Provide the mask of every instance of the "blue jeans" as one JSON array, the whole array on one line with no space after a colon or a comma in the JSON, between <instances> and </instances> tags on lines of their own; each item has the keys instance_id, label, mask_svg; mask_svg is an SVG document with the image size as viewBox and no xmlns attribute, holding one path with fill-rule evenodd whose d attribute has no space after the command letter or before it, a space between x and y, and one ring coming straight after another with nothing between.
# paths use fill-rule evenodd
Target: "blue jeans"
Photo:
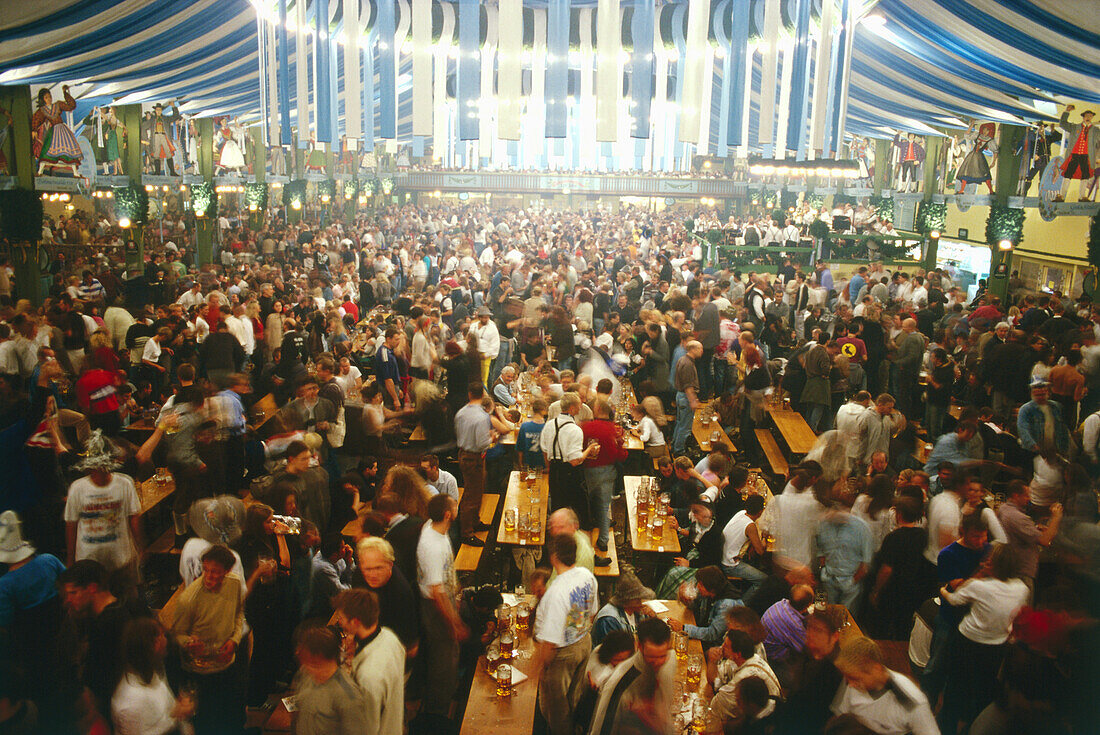
<instances>
[{"instance_id":1,"label":"blue jeans","mask_svg":"<svg viewBox=\"0 0 1100 735\"><path fill-rule=\"evenodd\" d=\"M818 426L828 415L830 407L819 403L808 403L804 404L805 418L807 423L811 429L818 433L824 431L825 427Z\"/></svg>"},{"instance_id":2,"label":"blue jeans","mask_svg":"<svg viewBox=\"0 0 1100 735\"><path fill-rule=\"evenodd\" d=\"M929 658L926 664L919 683L921 688L931 704L936 702L945 685L951 662L951 639L958 634L957 626L943 619L942 615L937 615L934 622L933 633L929 648Z\"/></svg>"},{"instance_id":3,"label":"blue jeans","mask_svg":"<svg viewBox=\"0 0 1100 735\"><path fill-rule=\"evenodd\" d=\"M512 358L512 340L501 337L498 355L493 361L490 368L490 372L488 380L488 386L492 386L501 373L502 369L510 363Z\"/></svg>"},{"instance_id":4,"label":"blue jeans","mask_svg":"<svg viewBox=\"0 0 1100 735\"><path fill-rule=\"evenodd\" d=\"M720 565L722 570L726 576L743 580L749 584L748 588L744 592L742 597L747 598L767 580L768 575L751 565L743 561L739 561L735 566Z\"/></svg>"},{"instance_id":5,"label":"blue jeans","mask_svg":"<svg viewBox=\"0 0 1100 735\"><path fill-rule=\"evenodd\" d=\"M591 514L599 529L597 545L605 548L609 542L610 514L610 505L617 475L616 465L610 465L584 468L585 479L587 486Z\"/></svg>"},{"instance_id":6,"label":"blue jeans","mask_svg":"<svg viewBox=\"0 0 1100 735\"><path fill-rule=\"evenodd\" d=\"M672 451L677 454L682 454L686 447L687 438L691 432L694 416L687 395L682 392L676 392L676 418L672 440Z\"/></svg>"}]
</instances>

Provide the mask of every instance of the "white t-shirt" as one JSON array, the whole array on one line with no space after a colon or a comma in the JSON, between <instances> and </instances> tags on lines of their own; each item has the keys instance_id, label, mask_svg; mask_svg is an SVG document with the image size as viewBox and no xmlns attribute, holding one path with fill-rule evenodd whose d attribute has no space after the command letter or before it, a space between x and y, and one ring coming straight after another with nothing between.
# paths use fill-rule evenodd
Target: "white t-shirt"
<instances>
[{"instance_id":1,"label":"white t-shirt","mask_svg":"<svg viewBox=\"0 0 1100 735\"><path fill-rule=\"evenodd\" d=\"M572 417L559 415L547 421L540 435L540 447L545 454L552 459L558 459L568 462L577 458L583 453L583 432ZM555 438L557 442L557 451L555 451Z\"/></svg>"},{"instance_id":2,"label":"white t-shirt","mask_svg":"<svg viewBox=\"0 0 1100 735\"><path fill-rule=\"evenodd\" d=\"M942 549L939 537L941 529L949 531L953 541L958 535L958 531L961 520L961 509L958 495L952 492L944 492L933 497L929 504L928 517L928 545L925 552L925 556L932 564L936 564L939 553Z\"/></svg>"},{"instance_id":3,"label":"white t-shirt","mask_svg":"<svg viewBox=\"0 0 1100 735\"><path fill-rule=\"evenodd\" d=\"M639 437L645 446L661 446L666 443L663 434L657 426L653 419L648 416L644 416L639 423Z\"/></svg>"},{"instance_id":4,"label":"white t-shirt","mask_svg":"<svg viewBox=\"0 0 1100 735\"><path fill-rule=\"evenodd\" d=\"M150 684L146 684L133 674L126 674L120 682L111 700L112 717L115 725L115 732L121 735L160 735L174 731L179 723L172 716L176 701L163 674L155 673Z\"/></svg>"},{"instance_id":5,"label":"white t-shirt","mask_svg":"<svg viewBox=\"0 0 1100 735\"><path fill-rule=\"evenodd\" d=\"M351 365L349 371L346 375L338 375L334 377L340 387L344 395L345 399L354 398L358 396L352 396L352 391L354 391L356 380L361 378L362 374L358 367Z\"/></svg>"},{"instance_id":6,"label":"white t-shirt","mask_svg":"<svg viewBox=\"0 0 1100 735\"><path fill-rule=\"evenodd\" d=\"M741 510L733 516L723 529L723 552L722 565L732 567L739 562L740 553L747 540L747 529L754 521L750 518L745 510Z\"/></svg>"},{"instance_id":7,"label":"white t-shirt","mask_svg":"<svg viewBox=\"0 0 1100 735\"><path fill-rule=\"evenodd\" d=\"M70 486L64 514L65 521L77 523L77 533L75 555L76 560L93 559L100 562L109 570L115 570L129 562L136 554L130 531L129 518L140 513L140 503L133 480L125 474L113 473L107 487L96 486L88 476L77 480Z\"/></svg>"},{"instance_id":8,"label":"white t-shirt","mask_svg":"<svg viewBox=\"0 0 1100 735\"><path fill-rule=\"evenodd\" d=\"M940 731L933 716L926 697L916 684L903 675L890 671L889 687L877 697L842 683L831 705L832 712L836 714L852 713L872 731L881 735L903 735L908 732L914 735L939 735Z\"/></svg>"},{"instance_id":9,"label":"white t-shirt","mask_svg":"<svg viewBox=\"0 0 1100 735\"><path fill-rule=\"evenodd\" d=\"M1004 581L993 578L974 578L966 581L955 592L946 594L945 599L954 606L969 605L969 611L959 624L959 632L973 642L988 645L1000 645L1008 639L1014 618L1027 600L1029 590L1023 581L1015 578Z\"/></svg>"},{"instance_id":10,"label":"white t-shirt","mask_svg":"<svg viewBox=\"0 0 1100 735\"><path fill-rule=\"evenodd\" d=\"M416 556L417 562L417 576L420 590L423 598L432 599L432 588L438 585L442 585L449 599L454 600L457 589L457 583L451 542L447 536L436 531L429 522L424 524L419 539Z\"/></svg>"},{"instance_id":11,"label":"white t-shirt","mask_svg":"<svg viewBox=\"0 0 1100 735\"><path fill-rule=\"evenodd\" d=\"M537 641L549 643L559 648L575 643L589 634L597 612L598 600L596 579L590 570L576 566L558 576L552 581L538 607L536 616L534 634Z\"/></svg>"},{"instance_id":12,"label":"white t-shirt","mask_svg":"<svg viewBox=\"0 0 1100 735\"><path fill-rule=\"evenodd\" d=\"M153 338L148 338L143 349L142 357L143 361L148 361L154 363L158 362L162 352L162 349L159 343Z\"/></svg>"}]
</instances>

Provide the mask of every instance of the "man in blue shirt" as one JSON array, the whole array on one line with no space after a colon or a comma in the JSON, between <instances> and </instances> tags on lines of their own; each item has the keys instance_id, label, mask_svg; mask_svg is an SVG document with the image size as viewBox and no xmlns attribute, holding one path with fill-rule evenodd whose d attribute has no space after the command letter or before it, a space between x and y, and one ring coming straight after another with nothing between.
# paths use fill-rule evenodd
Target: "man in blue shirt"
<instances>
[{"instance_id":1,"label":"man in blue shirt","mask_svg":"<svg viewBox=\"0 0 1100 735\"><path fill-rule=\"evenodd\" d=\"M937 558L937 574L940 585L953 591L974 574L990 550L987 528L979 513L963 515L960 527L960 537L941 550ZM950 641L958 634L957 628L967 609L953 607L941 598L929 651L929 659L920 680L921 688L931 701L938 699L946 681L953 646Z\"/></svg>"},{"instance_id":2,"label":"man in blue shirt","mask_svg":"<svg viewBox=\"0 0 1100 735\"><path fill-rule=\"evenodd\" d=\"M866 275L868 271L867 266L861 266L856 273L852 277L848 285L850 303L854 304L858 303L859 294L861 290L866 284Z\"/></svg>"},{"instance_id":3,"label":"man in blue shirt","mask_svg":"<svg viewBox=\"0 0 1100 735\"><path fill-rule=\"evenodd\" d=\"M531 418L518 428L517 447L522 467L540 469L544 467L545 457L541 450L540 437L545 424L548 408L547 403L542 399L534 399L531 406Z\"/></svg>"},{"instance_id":4,"label":"man in blue shirt","mask_svg":"<svg viewBox=\"0 0 1100 735\"><path fill-rule=\"evenodd\" d=\"M935 476L941 463L950 462L957 468L962 468L966 465L976 462L978 458L971 457L968 451L968 443L972 441L977 430L976 424L969 422L959 422L956 426L955 432L940 436L926 462L924 470L930 476Z\"/></svg>"},{"instance_id":5,"label":"man in blue shirt","mask_svg":"<svg viewBox=\"0 0 1100 735\"><path fill-rule=\"evenodd\" d=\"M393 351L399 343L400 331L397 327L389 326L384 333L384 343L378 347L375 357L375 373L378 383L381 387L386 406L392 410L402 410L403 404L401 387L401 378L397 359Z\"/></svg>"}]
</instances>

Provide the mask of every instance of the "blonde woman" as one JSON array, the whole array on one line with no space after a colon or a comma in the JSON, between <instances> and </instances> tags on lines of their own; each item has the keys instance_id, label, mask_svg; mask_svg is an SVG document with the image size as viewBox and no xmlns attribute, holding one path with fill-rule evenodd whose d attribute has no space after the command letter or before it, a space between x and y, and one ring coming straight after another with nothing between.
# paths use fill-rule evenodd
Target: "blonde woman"
<instances>
[{"instance_id":1,"label":"blonde woman","mask_svg":"<svg viewBox=\"0 0 1100 735\"><path fill-rule=\"evenodd\" d=\"M653 396L649 396L642 400L641 404L636 404L631 407L631 415L638 424L633 433L642 441L646 452L651 457L656 458L668 455L668 450L663 433L660 428L665 425L666 421L663 407L659 399Z\"/></svg>"}]
</instances>

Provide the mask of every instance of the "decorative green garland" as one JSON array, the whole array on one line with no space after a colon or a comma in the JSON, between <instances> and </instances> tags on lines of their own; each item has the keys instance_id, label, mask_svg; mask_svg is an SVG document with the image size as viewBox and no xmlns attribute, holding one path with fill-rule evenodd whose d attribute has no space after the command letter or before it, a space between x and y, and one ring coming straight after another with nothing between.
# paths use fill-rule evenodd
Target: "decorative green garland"
<instances>
[{"instance_id":1,"label":"decorative green garland","mask_svg":"<svg viewBox=\"0 0 1100 735\"><path fill-rule=\"evenodd\" d=\"M215 214L217 209L218 193L212 182L204 182L206 181L191 186L191 191L192 209L196 217L203 218L209 215Z\"/></svg>"},{"instance_id":2,"label":"decorative green garland","mask_svg":"<svg viewBox=\"0 0 1100 735\"><path fill-rule=\"evenodd\" d=\"M798 207L798 192L790 191L785 189L781 192L780 199L780 208L785 213L789 211L791 207Z\"/></svg>"},{"instance_id":3,"label":"decorative green garland","mask_svg":"<svg viewBox=\"0 0 1100 735\"><path fill-rule=\"evenodd\" d=\"M128 218L132 225L143 224L148 221L149 200L148 192L143 188L132 184L128 187L114 188L115 211L119 218Z\"/></svg>"},{"instance_id":4,"label":"decorative green garland","mask_svg":"<svg viewBox=\"0 0 1100 735\"><path fill-rule=\"evenodd\" d=\"M376 179L369 179L364 181L360 182L360 190L368 196L373 196L379 188L379 181Z\"/></svg>"},{"instance_id":5,"label":"decorative green garland","mask_svg":"<svg viewBox=\"0 0 1100 735\"><path fill-rule=\"evenodd\" d=\"M870 206L880 221L888 221L893 222L894 218L894 201L892 197L871 196L869 200Z\"/></svg>"},{"instance_id":6,"label":"decorative green garland","mask_svg":"<svg viewBox=\"0 0 1100 735\"><path fill-rule=\"evenodd\" d=\"M360 188L360 183L358 179L353 178L343 181L343 194L345 200L353 200L357 198Z\"/></svg>"},{"instance_id":7,"label":"decorative green garland","mask_svg":"<svg viewBox=\"0 0 1100 735\"><path fill-rule=\"evenodd\" d=\"M820 210L824 207L825 201L825 196L815 193L807 193L804 198L804 202L814 209Z\"/></svg>"},{"instance_id":8,"label":"decorative green garland","mask_svg":"<svg viewBox=\"0 0 1100 735\"><path fill-rule=\"evenodd\" d=\"M245 186L245 202L251 211L254 204L256 209L261 210L267 209L268 201L268 186L264 183L247 183Z\"/></svg>"},{"instance_id":9,"label":"decorative green garland","mask_svg":"<svg viewBox=\"0 0 1100 735\"><path fill-rule=\"evenodd\" d=\"M321 181L317 183L317 194L319 199L323 202L330 201L335 195L335 181L331 179Z\"/></svg>"},{"instance_id":10,"label":"decorative green garland","mask_svg":"<svg viewBox=\"0 0 1100 735\"><path fill-rule=\"evenodd\" d=\"M946 203L921 200L918 204L914 226L915 231L926 235L934 231L944 232L946 228L946 221L947 207Z\"/></svg>"},{"instance_id":11,"label":"decorative green garland","mask_svg":"<svg viewBox=\"0 0 1100 735\"><path fill-rule=\"evenodd\" d=\"M299 208L304 204L306 196L306 180L302 179L298 179L289 182L283 186L282 202L284 207L293 208Z\"/></svg>"},{"instance_id":12,"label":"decorative green garland","mask_svg":"<svg viewBox=\"0 0 1100 735\"><path fill-rule=\"evenodd\" d=\"M41 238L43 218L43 204L39 194L32 190L24 188L15 188L7 190L0 190L0 236L12 242L36 242Z\"/></svg>"},{"instance_id":13,"label":"decorative green garland","mask_svg":"<svg viewBox=\"0 0 1100 735\"><path fill-rule=\"evenodd\" d=\"M997 246L1002 240L1009 240L1014 246L1019 244L1022 240L1022 233L1025 216L1025 210L994 204L990 206L990 210L986 225L986 242L992 246Z\"/></svg>"},{"instance_id":14,"label":"decorative green garland","mask_svg":"<svg viewBox=\"0 0 1100 735\"><path fill-rule=\"evenodd\" d=\"M381 181L381 188L383 195L389 196L393 190L394 184L394 179L391 177L387 177Z\"/></svg>"},{"instance_id":15,"label":"decorative green garland","mask_svg":"<svg viewBox=\"0 0 1100 735\"><path fill-rule=\"evenodd\" d=\"M833 196L832 202L832 206L835 207L845 204L849 204L854 207L857 203L856 197L846 194L837 194Z\"/></svg>"}]
</instances>

